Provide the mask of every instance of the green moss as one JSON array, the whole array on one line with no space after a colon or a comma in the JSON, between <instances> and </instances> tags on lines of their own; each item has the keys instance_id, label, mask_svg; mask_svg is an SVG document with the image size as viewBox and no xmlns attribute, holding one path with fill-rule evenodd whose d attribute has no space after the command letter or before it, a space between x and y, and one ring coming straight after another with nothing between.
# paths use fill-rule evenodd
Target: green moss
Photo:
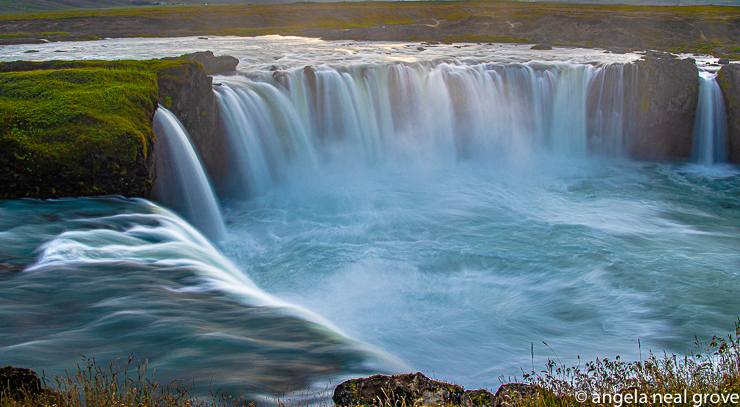
<instances>
[{"instance_id":1,"label":"green moss","mask_svg":"<svg viewBox=\"0 0 740 407\"><path fill-rule=\"evenodd\" d=\"M179 73L188 74L193 62L151 60L147 61L57 61L0 63L0 178L3 186L0 190L0 198L27 196L46 198L50 197L111 194L145 196L151 184L146 167L154 141L151 121L158 102L158 77L164 77L176 85L186 79L176 77ZM164 96L171 106L171 91Z\"/></svg>"},{"instance_id":2,"label":"green moss","mask_svg":"<svg viewBox=\"0 0 740 407\"><path fill-rule=\"evenodd\" d=\"M97 153L124 164L134 162L140 150L146 157L148 141L154 138L147 116L156 101L157 87L154 75L138 71L91 68L6 73L0 74L0 153L15 163L10 170L22 175L41 173L57 174L61 171L72 176L88 177L98 171L100 163L93 159L91 163L86 162Z\"/></svg>"}]
</instances>

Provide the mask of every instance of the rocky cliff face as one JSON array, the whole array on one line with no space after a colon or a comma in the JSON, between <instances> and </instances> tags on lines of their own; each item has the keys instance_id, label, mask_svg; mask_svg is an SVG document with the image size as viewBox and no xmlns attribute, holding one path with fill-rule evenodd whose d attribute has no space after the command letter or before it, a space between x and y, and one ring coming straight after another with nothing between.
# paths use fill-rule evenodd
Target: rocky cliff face
<instances>
[{"instance_id":1,"label":"rocky cliff face","mask_svg":"<svg viewBox=\"0 0 740 407\"><path fill-rule=\"evenodd\" d=\"M722 90L724 100L726 109L727 125L727 137L728 161L734 163L740 163L740 65L724 65L718 74L717 80Z\"/></svg>"},{"instance_id":2,"label":"rocky cliff face","mask_svg":"<svg viewBox=\"0 0 740 407\"><path fill-rule=\"evenodd\" d=\"M226 171L224 157L228 156L224 139L221 135L221 123L215 95L212 89L212 79L208 74L219 74L234 71L239 61L235 58L227 56L215 57L211 51L187 54L177 58L166 58L170 60L189 61L173 67L159 70L157 76L160 103L176 115L187 130L204 165L211 177L217 177Z\"/></svg>"},{"instance_id":3,"label":"rocky cliff face","mask_svg":"<svg viewBox=\"0 0 740 407\"><path fill-rule=\"evenodd\" d=\"M693 59L678 59L667 54L651 53L645 59L634 64L635 68L627 71L625 75L626 90L625 111L631 110L631 114L625 114L626 126L634 128L634 136L628 149L630 157L645 160L665 160L688 159L691 155L694 122L697 108L699 83L698 70Z\"/></svg>"}]
</instances>

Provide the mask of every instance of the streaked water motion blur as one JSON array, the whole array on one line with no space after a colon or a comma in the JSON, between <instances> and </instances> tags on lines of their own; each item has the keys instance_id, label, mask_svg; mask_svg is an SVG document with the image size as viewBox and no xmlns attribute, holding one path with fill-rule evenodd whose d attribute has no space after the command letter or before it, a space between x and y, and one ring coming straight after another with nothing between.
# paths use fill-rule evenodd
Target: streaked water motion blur
<instances>
[{"instance_id":1,"label":"streaked water motion blur","mask_svg":"<svg viewBox=\"0 0 740 407\"><path fill-rule=\"evenodd\" d=\"M225 234L225 227L218 202L188 135L186 131L175 115L160 105L155 114L153 126L157 139L157 147L155 151L158 173L153 185L152 199L176 211L184 216L195 226L213 241L219 241Z\"/></svg>"},{"instance_id":2,"label":"streaked water motion blur","mask_svg":"<svg viewBox=\"0 0 740 407\"><path fill-rule=\"evenodd\" d=\"M247 276L221 255L197 230L172 213L146 201L114 198L37 200L4 201L0 206L0 239L3 266L0 317L2 329L0 357L5 362L58 374L75 368L81 354L105 363L132 353L139 358L148 358L162 380L182 379L195 382L202 393L220 388L250 394L279 394L287 390L304 388L317 381L334 379L353 371L366 372L400 367L400 363L380 352L343 336L330 322L311 312L286 303L260 290Z\"/></svg>"},{"instance_id":3,"label":"streaked water motion blur","mask_svg":"<svg viewBox=\"0 0 740 407\"><path fill-rule=\"evenodd\" d=\"M645 349L683 353L695 338L728 332L740 311L738 296L740 255L740 178L736 167L698 159L696 163L639 163L623 158L632 133L624 63L639 57L576 49L542 52L515 45L439 45L419 49L419 44L328 42L310 39L265 37L249 39L126 39L74 44L32 45L42 52L23 56L46 59L61 47L75 48L62 57L147 58L209 49L240 57L239 75L216 77L214 85L231 154L229 175L211 179L218 195L215 199L184 132L163 109L158 115L158 136L179 144L167 149L173 169L179 165L194 173L178 180L176 174L162 175L178 192L160 194L159 201L178 210L212 241L175 214L151 202L117 198L3 201L0 207L0 360L57 373L73 368L78 352L105 361L130 354L148 358L162 381L183 378L247 393L271 394L325 386L349 375L416 370L472 388L499 386L499 375L513 378L554 356L540 341L547 341L565 364L600 357L639 358L638 338ZM191 193L209 210L176 208ZM12 58L32 46L12 46L3 57ZM697 138L715 131L696 130ZM702 98L704 109L715 97Z\"/></svg>"}]
</instances>

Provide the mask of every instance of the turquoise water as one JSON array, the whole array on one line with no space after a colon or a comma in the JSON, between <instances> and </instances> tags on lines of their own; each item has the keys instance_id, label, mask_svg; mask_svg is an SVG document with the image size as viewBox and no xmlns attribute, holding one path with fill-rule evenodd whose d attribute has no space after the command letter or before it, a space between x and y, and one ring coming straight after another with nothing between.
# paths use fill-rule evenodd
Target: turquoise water
<instances>
[{"instance_id":1,"label":"turquoise water","mask_svg":"<svg viewBox=\"0 0 740 407\"><path fill-rule=\"evenodd\" d=\"M4 362L58 373L74 367L80 353L104 362L130 354L148 359L162 381L181 378L243 392L279 394L283 391L319 388L349 375L416 370L470 387L497 387L499 375L521 376L521 369L531 370L530 343L534 343L536 367L553 355L540 341L546 341L564 362L619 355L626 359L638 358L637 339L645 350L682 352L692 346L694 333L702 337L729 332L740 310L737 294L740 238L740 181L734 167L703 167L686 164L643 164L622 160L537 158L530 160L493 162L467 161L451 166L412 161L371 165L325 164L312 172L299 171L264 196L250 201L223 201L228 236L214 247L177 216L146 201L115 198L5 201L0 206L0 264L0 357Z\"/></svg>"},{"instance_id":2,"label":"turquoise water","mask_svg":"<svg viewBox=\"0 0 740 407\"><path fill-rule=\"evenodd\" d=\"M639 358L638 338L645 350L682 352L693 344L694 334L705 337L730 331L740 310L737 294L740 259L740 181L733 167L708 168L682 164L642 164L626 161L538 159L515 162L465 162L450 168L419 163L348 170L346 165L324 167L319 178L296 177L293 183L252 202L225 205L230 234L222 250L253 278L256 284L281 298L315 311L331 321L349 335L399 356L414 369L470 387L497 387L499 374L511 378L531 369L530 345L534 343L536 367L555 356L540 341L546 341L563 361L608 357Z\"/></svg>"},{"instance_id":3,"label":"turquoise water","mask_svg":"<svg viewBox=\"0 0 740 407\"><path fill-rule=\"evenodd\" d=\"M318 381L322 383L347 373L361 374L379 370L375 365L399 366L393 358L340 335L325 319L265 294L218 252L202 235L175 215L148 202L112 197L108 198L47 201L24 200L0 202L0 263L4 263L0 281L0 359L5 363L57 374L74 370L82 355L96 359L103 366L118 358L125 360L129 354L149 362L150 372L156 368L156 378L167 384L174 379L193 380L200 395L222 388L250 396L281 393L293 389L303 389Z\"/></svg>"}]
</instances>

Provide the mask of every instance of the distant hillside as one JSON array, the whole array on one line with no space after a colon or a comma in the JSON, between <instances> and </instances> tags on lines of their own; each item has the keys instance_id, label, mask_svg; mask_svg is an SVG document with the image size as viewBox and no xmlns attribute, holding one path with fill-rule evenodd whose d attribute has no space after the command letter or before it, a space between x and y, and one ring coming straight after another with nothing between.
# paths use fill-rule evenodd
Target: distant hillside
<instances>
[{"instance_id":1,"label":"distant hillside","mask_svg":"<svg viewBox=\"0 0 740 407\"><path fill-rule=\"evenodd\" d=\"M155 5L161 2L152 0L0 0L0 13L18 13L52 11L57 11L77 9L99 9L117 7L131 7ZM558 0L559 3L609 4L686 6L687 5L707 5L705 4L740 6L740 0ZM168 5L241 5L275 3L293 3L297 0L163 0ZM345 1L347 0L314 0L310 2L318 2ZM527 0L521 2L535 2Z\"/></svg>"},{"instance_id":2,"label":"distant hillside","mask_svg":"<svg viewBox=\"0 0 740 407\"><path fill-rule=\"evenodd\" d=\"M160 3L159 1L149 0L0 0L0 13L16 13L71 10L74 9L99 9L115 7L131 7L153 5ZM179 4L186 5L202 5L206 4L219 5L232 5L247 4L271 2L271 3L290 2L290 0L283 1L259 0L255 1L247 0L167 0L163 1L169 5Z\"/></svg>"}]
</instances>

